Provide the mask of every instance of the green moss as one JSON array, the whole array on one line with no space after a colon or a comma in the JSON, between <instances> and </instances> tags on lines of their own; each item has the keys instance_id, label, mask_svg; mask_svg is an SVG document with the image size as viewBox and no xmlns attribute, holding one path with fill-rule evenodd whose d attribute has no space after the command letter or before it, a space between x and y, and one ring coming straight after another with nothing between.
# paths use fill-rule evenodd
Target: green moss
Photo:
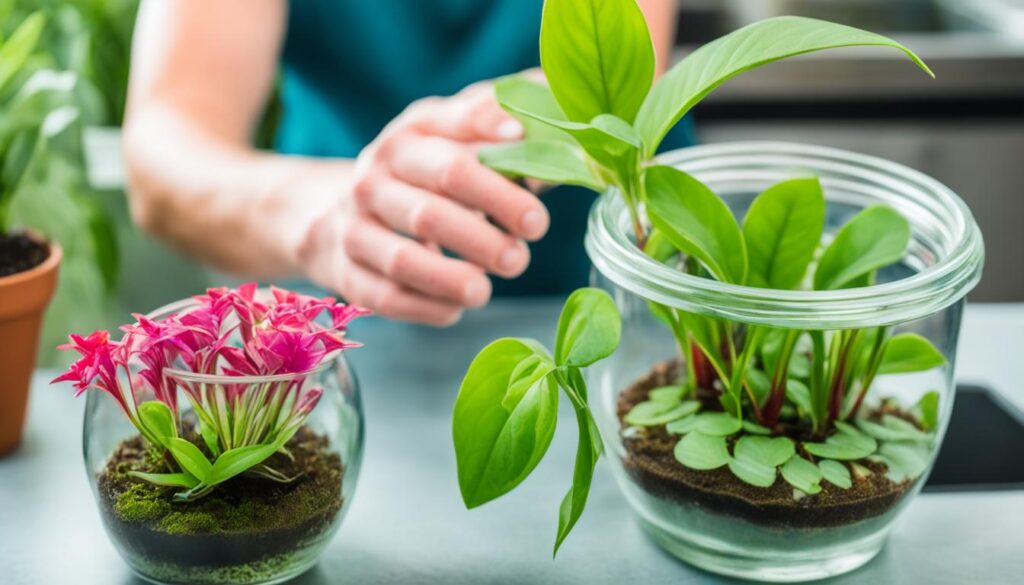
<instances>
[{"instance_id":1,"label":"green moss","mask_svg":"<svg viewBox=\"0 0 1024 585\"><path fill-rule=\"evenodd\" d=\"M190 567L139 558L133 558L133 569L148 578L170 583L191 583L195 585L250 584L273 582L305 572L315 561L317 555L304 551L300 553L276 555L254 562L224 567L200 566Z\"/></svg>"},{"instance_id":2,"label":"green moss","mask_svg":"<svg viewBox=\"0 0 1024 585\"><path fill-rule=\"evenodd\" d=\"M196 501L178 502L173 500L174 489L154 485L127 475L129 471L159 471L160 462L151 460L133 445L127 451L133 455L111 465L100 482L111 496L113 511L120 520L131 523L142 523L154 530L175 535L233 534L295 529L319 518L328 524L341 506L342 467L337 455L324 451L325 446L313 441L292 447L308 467L289 470L294 475L300 475L300 479L291 484L274 484L264 480L241 476L220 486L212 493ZM279 455L281 465L290 463Z\"/></svg>"},{"instance_id":3,"label":"green moss","mask_svg":"<svg viewBox=\"0 0 1024 585\"><path fill-rule=\"evenodd\" d=\"M118 496L115 506L119 518L127 522L150 522L155 521L170 514L172 505L168 499L160 496L159 491L147 484L137 483L132 485L125 491Z\"/></svg>"}]
</instances>

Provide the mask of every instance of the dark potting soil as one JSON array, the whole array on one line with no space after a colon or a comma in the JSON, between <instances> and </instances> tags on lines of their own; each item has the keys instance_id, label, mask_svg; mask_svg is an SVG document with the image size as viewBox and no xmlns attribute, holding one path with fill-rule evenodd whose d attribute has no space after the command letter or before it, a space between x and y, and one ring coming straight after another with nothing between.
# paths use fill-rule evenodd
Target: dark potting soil
<instances>
[{"instance_id":1,"label":"dark potting soil","mask_svg":"<svg viewBox=\"0 0 1024 585\"><path fill-rule=\"evenodd\" d=\"M286 445L293 459L281 453L274 454L266 463L289 477L299 476L288 484L243 474L229 480L204 497L190 502L174 502L172 496L179 488L162 488L127 475L127 471L167 472L153 462L141 437L126 440L119 445L98 477L98 486L105 523L120 543L136 554L156 562L186 566L220 567L255 562L298 550L327 530L341 509L343 467L339 456L330 449L326 438L303 426ZM194 436L192 441L205 450Z\"/></svg>"},{"instance_id":2,"label":"dark potting soil","mask_svg":"<svg viewBox=\"0 0 1024 585\"><path fill-rule=\"evenodd\" d=\"M642 428L639 433L623 440L626 453L624 467L637 484L654 496L686 504L698 504L712 511L743 518L754 523L784 527L815 528L846 525L880 515L894 507L913 485L912 481L896 483L887 478L885 465L864 460L857 463L871 470L872 474L866 477L853 476L853 487L843 490L823 480L821 493L795 498L793 487L779 476L770 488L755 487L740 480L726 467L708 471L695 470L685 467L676 460L673 451L680 438L668 432L664 426ZM649 374L636 382L619 395L617 410L621 428L629 426L622 419L638 403L646 400L650 389L678 382L679 362L666 362L657 365ZM809 453L801 453L806 459L816 461Z\"/></svg>"},{"instance_id":3,"label":"dark potting soil","mask_svg":"<svg viewBox=\"0 0 1024 585\"><path fill-rule=\"evenodd\" d=\"M45 243L37 241L25 233L15 232L8 234L0 233L0 278L29 270L41 264L49 257L50 251L49 246Z\"/></svg>"}]
</instances>

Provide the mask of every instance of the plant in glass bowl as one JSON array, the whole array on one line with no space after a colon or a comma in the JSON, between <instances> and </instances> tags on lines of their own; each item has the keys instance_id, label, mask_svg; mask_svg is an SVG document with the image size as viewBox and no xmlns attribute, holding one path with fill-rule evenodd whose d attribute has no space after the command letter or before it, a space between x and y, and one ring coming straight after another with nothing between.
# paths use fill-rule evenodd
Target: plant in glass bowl
<instances>
[{"instance_id":1,"label":"plant in glass bowl","mask_svg":"<svg viewBox=\"0 0 1024 585\"><path fill-rule=\"evenodd\" d=\"M105 526L124 559L140 576L161 583L264 583L281 581L310 568L337 528L352 495L358 473L362 438L361 416L356 384L341 352L359 345L344 339L347 324L367 312L359 308L274 288L262 292L253 283L234 290L213 288L191 300L176 303L123 327L123 339L114 342L105 330L83 337L74 335L62 349L73 349L82 356L54 382L72 381L78 395L90 389L84 432L86 464Z\"/></svg>"},{"instance_id":2,"label":"plant in glass bowl","mask_svg":"<svg viewBox=\"0 0 1024 585\"><path fill-rule=\"evenodd\" d=\"M585 244L595 267L594 284L609 290L622 317L619 350L588 369L596 419L622 490L644 526L659 544L680 558L719 573L764 580L801 581L842 573L865 563L880 550L897 514L920 488L937 451L952 405L952 369L964 296L979 281L983 247L979 230L962 200L934 180L888 161L830 149L778 143L747 143L695 147L655 157L664 134L705 96L736 74L785 58L817 50L858 45L896 48L929 74L930 70L910 50L885 37L841 25L804 18L780 17L752 24L694 51L653 84L653 53L643 16L633 0L546 0L541 33L541 58L548 86L512 76L496 83L498 101L526 125L527 140L481 151L481 160L509 176L583 185L605 193L592 210ZM467 375L460 396L479 382Z\"/></svg>"}]
</instances>

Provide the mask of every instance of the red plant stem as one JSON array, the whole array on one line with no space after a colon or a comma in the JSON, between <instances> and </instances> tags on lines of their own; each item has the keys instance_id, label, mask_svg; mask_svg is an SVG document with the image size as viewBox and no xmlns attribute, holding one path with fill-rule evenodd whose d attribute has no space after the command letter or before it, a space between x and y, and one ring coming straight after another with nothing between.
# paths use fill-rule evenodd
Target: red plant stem
<instances>
[{"instance_id":1,"label":"red plant stem","mask_svg":"<svg viewBox=\"0 0 1024 585\"><path fill-rule=\"evenodd\" d=\"M695 343L691 345L691 366L695 374L697 388L704 389L712 389L715 378L715 373L710 361L697 344Z\"/></svg>"},{"instance_id":2,"label":"red plant stem","mask_svg":"<svg viewBox=\"0 0 1024 585\"><path fill-rule=\"evenodd\" d=\"M832 421L839 420L843 401L845 395L845 382L849 353L853 345L856 338L856 332L844 341L837 362L837 366L836 370L833 374L832 383L829 396L828 418L826 424L826 428Z\"/></svg>"},{"instance_id":3,"label":"red plant stem","mask_svg":"<svg viewBox=\"0 0 1024 585\"><path fill-rule=\"evenodd\" d=\"M887 332L887 327L881 327L878 331L872 351L867 372L864 378L862 386L856 399L852 407L846 416L847 420L851 419L856 416L867 394L880 366L883 353L882 350Z\"/></svg>"}]
</instances>

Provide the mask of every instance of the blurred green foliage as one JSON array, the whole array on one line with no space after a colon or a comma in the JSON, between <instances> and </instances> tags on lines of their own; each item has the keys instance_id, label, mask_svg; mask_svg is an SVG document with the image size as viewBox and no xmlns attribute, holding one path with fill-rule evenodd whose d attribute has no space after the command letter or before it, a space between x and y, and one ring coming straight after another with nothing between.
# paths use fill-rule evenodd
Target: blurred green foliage
<instances>
[{"instance_id":1,"label":"blurred green foliage","mask_svg":"<svg viewBox=\"0 0 1024 585\"><path fill-rule=\"evenodd\" d=\"M65 253L57 292L48 312L41 342L40 364L54 363L53 347L71 331L85 331L110 324L120 262L116 216L124 196L112 197L89 187L82 138L87 127L119 124L123 115L128 71L130 38L137 0L78 0L69 3L52 0L0 0L0 231L24 228L35 230L61 243Z\"/></svg>"}]
</instances>

